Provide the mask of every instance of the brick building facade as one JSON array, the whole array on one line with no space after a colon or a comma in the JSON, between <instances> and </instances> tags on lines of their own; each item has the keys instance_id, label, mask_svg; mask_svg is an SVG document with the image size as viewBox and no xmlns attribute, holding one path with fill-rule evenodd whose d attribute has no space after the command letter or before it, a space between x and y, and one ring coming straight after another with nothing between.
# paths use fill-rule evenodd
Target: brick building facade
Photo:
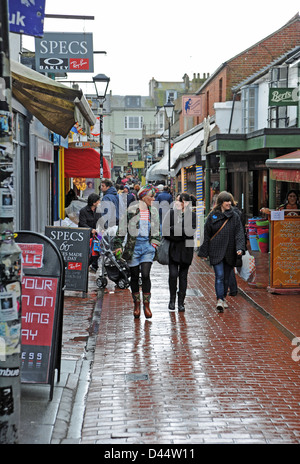
<instances>
[{"instance_id":1,"label":"brick building facade","mask_svg":"<svg viewBox=\"0 0 300 464\"><path fill-rule=\"evenodd\" d=\"M204 83L195 94L201 95L202 101L202 114L194 119L194 125L201 123L205 117L214 115L214 103L232 100L232 88L247 77L269 64L278 57L300 44L300 18L298 12L292 19L281 28L221 65Z\"/></svg>"}]
</instances>

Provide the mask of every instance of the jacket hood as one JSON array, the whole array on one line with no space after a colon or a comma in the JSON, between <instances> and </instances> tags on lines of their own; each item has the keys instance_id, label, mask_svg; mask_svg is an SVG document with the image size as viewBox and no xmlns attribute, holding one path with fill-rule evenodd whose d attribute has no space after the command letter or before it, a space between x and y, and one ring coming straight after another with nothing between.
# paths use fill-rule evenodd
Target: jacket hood
<instances>
[{"instance_id":1,"label":"jacket hood","mask_svg":"<svg viewBox=\"0 0 300 464\"><path fill-rule=\"evenodd\" d=\"M106 194L112 195L116 195L117 197L118 193L115 187L113 186L111 186L105 193L104 195L108 195Z\"/></svg>"}]
</instances>

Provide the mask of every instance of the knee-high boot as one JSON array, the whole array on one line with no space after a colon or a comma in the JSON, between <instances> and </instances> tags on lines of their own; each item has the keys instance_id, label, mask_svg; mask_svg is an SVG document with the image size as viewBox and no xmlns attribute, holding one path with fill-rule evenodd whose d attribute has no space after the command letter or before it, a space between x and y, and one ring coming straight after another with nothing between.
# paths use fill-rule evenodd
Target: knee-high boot
<instances>
[{"instance_id":1,"label":"knee-high boot","mask_svg":"<svg viewBox=\"0 0 300 464\"><path fill-rule=\"evenodd\" d=\"M182 312L185 311L184 301L185 299L185 293L183 292L178 292L178 311Z\"/></svg>"},{"instance_id":2,"label":"knee-high boot","mask_svg":"<svg viewBox=\"0 0 300 464\"><path fill-rule=\"evenodd\" d=\"M168 308L170 310L175 310L176 295L177 289L177 283L175 279L170 279L169 277L169 288L170 298Z\"/></svg>"},{"instance_id":3,"label":"knee-high boot","mask_svg":"<svg viewBox=\"0 0 300 464\"><path fill-rule=\"evenodd\" d=\"M150 301L151 293L143 293L143 299L144 313L146 318L150 318L152 317L152 313L150 309Z\"/></svg>"},{"instance_id":4,"label":"knee-high boot","mask_svg":"<svg viewBox=\"0 0 300 464\"><path fill-rule=\"evenodd\" d=\"M139 318L140 316L140 306L141 304L140 293L132 293L132 295L134 303L134 318Z\"/></svg>"}]
</instances>

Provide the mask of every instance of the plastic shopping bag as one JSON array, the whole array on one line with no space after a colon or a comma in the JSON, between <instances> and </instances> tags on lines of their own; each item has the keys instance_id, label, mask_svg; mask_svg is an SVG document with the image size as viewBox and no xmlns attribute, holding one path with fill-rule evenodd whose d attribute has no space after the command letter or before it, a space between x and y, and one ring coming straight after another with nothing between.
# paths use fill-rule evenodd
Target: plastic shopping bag
<instances>
[{"instance_id":1,"label":"plastic shopping bag","mask_svg":"<svg viewBox=\"0 0 300 464\"><path fill-rule=\"evenodd\" d=\"M239 275L243 280L248 281L250 278L255 272L256 267L255 266L255 259L247 250L245 254L245 255L242 256L242 267L238 268L237 269Z\"/></svg>"}]
</instances>

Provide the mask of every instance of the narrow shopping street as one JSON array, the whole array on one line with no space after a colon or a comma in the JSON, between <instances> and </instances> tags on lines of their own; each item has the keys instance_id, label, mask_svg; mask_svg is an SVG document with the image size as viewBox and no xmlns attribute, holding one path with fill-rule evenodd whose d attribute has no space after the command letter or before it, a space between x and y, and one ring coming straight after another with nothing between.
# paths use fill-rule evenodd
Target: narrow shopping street
<instances>
[{"instance_id":1,"label":"narrow shopping street","mask_svg":"<svg viewBox=\"0 0 300 464\"><path fill-rule=\"evenodd\" d=\"M87 398L81 438L82 444L95 443L110 444L131 443L137 444L216 443L300 443L300 400L299 385L300 363L292 359L293 346L287 335L240 294L234 298L228 298L229 307L222 315L215 312L214 279L212 268L195 256L189 275L189 286L185 313L167 311L168 293L167 268L155 263L152 272L152 320L133 320L130 290L115 290L112 284L105 291L90 383ZM272 296L270 301L280 298L282 303L281 310L283 318L287 302L300 296Z\"/></svg>"},{"instance_id":2,"label":"narrow shopping street","mask_svg":"<svg viewBox=\"0 0 300 464\"><path fill-rule=\"evenodd\" d=\"M138 444L154 445L163 444L300 444L300 396L299 389L300 361L297 336L300 332L299 295L272 295L263 288L251 288L239 278L239 295L227 299L230 307L220 314L215 311L214 278L212 268L195 256L189 275L189 285L185 313L167 311L168 296L167 267L154 263L152 270L152 320L146 320L143 316L138 320L133 319L130 289L120 290L110 281L105 291L97 289L95 274L90 274L88 295L84 299L80 292L65 292L61 379L55 384L53 401L49 401L49 385L22 385L20 444L105 444L109 445Z\"/></svg>"}]
</instances>

